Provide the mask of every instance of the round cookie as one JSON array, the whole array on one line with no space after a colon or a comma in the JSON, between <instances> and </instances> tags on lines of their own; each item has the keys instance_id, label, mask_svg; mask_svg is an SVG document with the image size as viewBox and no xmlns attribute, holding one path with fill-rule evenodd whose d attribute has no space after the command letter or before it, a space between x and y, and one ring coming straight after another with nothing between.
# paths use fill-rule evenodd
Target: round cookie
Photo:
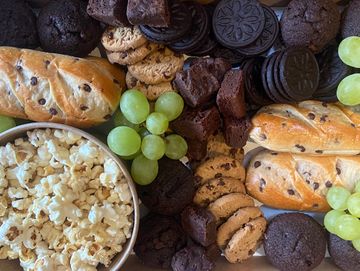
<instances>
[{"instance_id":1,"label":"round cookie","mask_svg":"<svg viewBox=\"0 0 360 271\"><path fill-rule=\"evenodd\" d=\"M133 76L132 76L130 72L127 72L126 77L126 83L128 88L131 88L136 89L140 91L146 96L148 100L153 101L154 101L161 95L166 92L168 92L175 91L172 86L171 82L166 82L153 85L149 85L142 82L137 79Z\"/></svg>"},{"instance_id":2,"label":"round cookie","mask_svg":"<svg viewBox=\"0 0 360 271\"><path fill-rule=\"evenodd\" d=\"M87 6L86 2L79 0L52 0L40 12L37 23L38 30L41 46L45 51L50 52L81 57L87 56L91 51L95 49L100 40L102 34L102 30L99 22L95 20L88 15L86 10Z\"/></svg>"},{"instance_id":3,"label":"round cookie","mask_svg":"<svg viewBox=\"0 0 360 271\"><path fill-rule=\"evenodd\" d=\"M281 20L281 30L282 38L286 46L302 46L307 47L314 52L319 52L332 40L336 37L340 26L340 13L334 1L330 0L292 0L285 10Z\"/></svg>"},{"instance_id":4,"label":"round cookie","mask_svg":"<svg viewBox=\"0 0 360 271\"><path fill-rule=\"evenodd\" d=\"M117 51L113 52L109 51L107 53L107 57L109 61L113 64L113 63L117 63L121 65L131 65L136 63L144 59L146 56L155 51L159 48L159 45L154 43L145 43L145 44L135 49L130 49L126 51Z\"/></svg>"},{"instance_id":5,"label":"round cookie","mask_svg":"<svg viewBox=\"0 0 360 271\"><path fill-rule=\"evenodd\" d=\"M360 10L360 1L358 0L352 0L345 11L344 12L342 16L341 33L342 38L344 39L351 36L360 36L360 16L359 18Z\"/></svg>"},{"instance_id":6,"label":"round cookie","mask_svg":"<svg viewBox=\"0 0 360 271\"><path fill-rule=\"evenodd\" d=\"M207 159L222 155L230 157L240 161L243 161L244 157L244 150L240 148L233 148L229 146L225 143L225 139L223 133L219 131L216 135L212 135L208 138L207 147L207 154L205 159Z\"/></svg>"},{"instance_id":7,"label":"round cookie","mask_svg":"<svg viewBox=\"0 0 360 271\"><path fill-rule=\"evenodd\" d=\"M157 84L165 82L169 82L173 80L177 71L180 71L182 68L184 63L184 59L182 55L179 56L174 54L170 49L164 48L149 55L143 60L133 65L128 65L128 70L134 77L143 82L147 84Z\"/></svg>"},{"instance_id":8,"label":"round cookie","mask_svg":"<svg viewBox=\"0 0 360 271\"><path fill-rule=\"evenodd\" d=\"M12 0L10 1L0 1L0 46L11 46L21 48L26 48L33 49L39 46L39 42L37 32L36 23L36 19L35 15L28 5L22 0Z\"/></svg>"},{"instance_id":9,"label":"round cookie","mask_svg":"<svg viewBox=\"0 0 360 271\"><path fill-rule=\"evenodd\" d=\"M174 215L180 213L186 206L192 202L195 192L194 179L191 171L184 165L180 161L164 158L159 161L159 173L157 177L150 185L144 186L137 186L140 199L141 199L142 203L152 211L159 214L166 215Z\"/></svg>"},{"instance_id":10,"label":"round cookie","mask_svg":"<svg viewBox=\"0 0 360 271\"><path fill-rule=\"evenodd\" d=\"M179 250L183 248L186 244L186 236L178 223L173 218L151 214L149 214L140 221L140 227L136 243L134 247L134 251L137 256L145 265L156 268L170 268L173 255Z\"/></svg>"},{"instance_id":11,"label":"round cookie","mask_svg":"<svg viewBox=\"0 0 360 271\"><path fill-rule=\"evenodd\" d=\"M356 271L360 270L360 252L355 249L350 241L346 241L335 235L330 233L328 240L328 247L331 258L337 266L343 270L350 271Z\"/></svg>"},{"instance_id":12,"label":"round cookie","mask_svg":"<svg viewBox=\"0 0 360 271\"><path fill-rule=\"evenodd\" d=\"M318 266L322 261L325 255L326 249L326 239L324 230L322 226L309 216L301 213L287 213L285 214L281 214L272 219L265 233L264 244L265 253L269 261L277 268L283 271L306 271L311 270Z\"/></svg>"},{"instance_id":13,"label":"round cookie","mask_svg":"<svg viewBox=\"0 0 360 271\"><path fill-rule=\"evenodd\" d=\"M135 27L108 27L102 36L101 41L105 49L112 52L121 51L125 51L138 48L146 44L147 42L146 38L142 35L138 27L134 26Z\"/></svg>"}]
</instances>

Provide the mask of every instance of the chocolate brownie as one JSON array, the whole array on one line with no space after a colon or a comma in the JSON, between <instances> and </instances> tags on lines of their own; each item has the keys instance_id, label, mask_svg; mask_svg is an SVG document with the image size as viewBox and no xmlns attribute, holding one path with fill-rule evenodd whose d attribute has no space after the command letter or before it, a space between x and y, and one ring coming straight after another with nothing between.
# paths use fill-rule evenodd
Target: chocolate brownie
<instances>
[{"instance_id":1,"label":"chocolate brownie","mask_svg":"<svg viewBox=\"0 0 360 271\"><path fill-rule=\"evenodd\" d=\"M128 0L89 0L87 8L87 13L92 17L97 20L112 26L129 26L130 24L127 18L126 11Z\"/></svg>"},{"instance_id":2,"label":"chocolate brownie","mask_svg":"<svg viewBox=\"0 0 360 271\"><path fill-rule=\"evenodd\" d=\"M139 231L134 249L135 253L142 263L148 266L158 268L170 268L173 255L186 245L186 236L178 223L173 218L151 214L150 214L140 220L140 226Z\"/></svg>"},{"instance_id":3,"label":"chocolate brownie","mask_svg":"<svg viewBox=\"0 0 360 271\"><path fill-rule=\"evenodd\" d=\"M186 247L178 252L173 256L171 266L173 271L210 271L215 268L215 264L211 258L207 256L205 249L199 246L195 245L191 245Z\"/></svg>"},{"instance_id":4,"label":"chocolate brownie","mask_svg":"<svg viewBox=\"0 0 360 271\"><path fill-rule=\"evenodd\" d=\"M246 145L249 134L252 127L251 121L247 118L238 119L234 118L225 118L224 121L224 135L226 144L234 148L242 148Z\"/></svg>"},{"instance_id":5,"label":"chocolate brownie","mask_svg":"<svg viewBox=\"0 0 360 271\"><path fill-rule=\"evenodd\" d=\"M144 186L137 186L138 193L143 204L153 212L164 215L172 215L179 214L187 205L191 203L195 192L194 178L192 172L178 160L173 160L166 158L162 158L159 162L159 172L157 177L150 185Z\"/></svg>"},{"instance_id":6,"label":"chocolate brownie","mask_svg":"<svg viewBox=\"0 0 360 271\"><path fill-rule=\"evenodd\" d=\"M320 52L325 46L327 44L336 37L340 26L340 13L334 1L330 0L292 0L285 10L281 20L281 31L283 40L286 46L306 46L314 52Z\"/></svg>"},{"instance_id":7,"label":"chocolate brownie","mask_svg":"<svg viewBox=\"0 0 360 271\"><path fill-rule=\"evenodd\" d=\"M85 1L77 0L53 0L40 11L37 24L41 46L46 51L55 53L71 55L81 57L87 56L99 43L102 34L102 30L99 22L89 16L86 11L87 5Z\"/></svg>"},{"instance_id":8,"label":"chocolate brownie","mask_svg":"<svg viewBox=\"0 0 360 271\"><path fill-rule=\"evenodd\" d=\"M335 235L330 233L328 240L328 247L330 255L335 264L343 270L350 271L356 271L360 270L360 252L355 249L350 241L346 241Z\"/></svg>"},{"instance_id":9,"label":"chocolate brownie","mask_svg":"<svg viewBox=\"0 0 360 271\"><path fill-rule=\"evenodd\" d=\"M216 77L220 84L224 78L225 74L231 69L231 63L225 59L220 57L216 58L198 58L191 62L191 66L199 66L204 68L208 70L212 75Z\"/></svg>"},{"instance_id":10,"label":"chocolate brownie","mask_svg":"<svg viewBox=\"0 0 360 271\"><path fill-rule=\"evenodd\" d=\"M322 261L325 255L326 249L326 239L325 232L322 226L315 221L312 217L301 213L284 213L286 214L281 214L272 219L265 233L264 244L265 253L269 261L277 268L283 271L304 271L311 270L318 266Z\"/></svg>"},{"instance_id":11,"label":"chocolate brownie","mask_svg":"<svg viewBox=\"0 0 360 271\"><path fill-rule=\"evenodd\" d=\"M33 49L39 46L38 36L37 32L36 23L36 19L35 15L29 6L22 0L12 0L10 1L0 1L0 46L10 46L22 48L28 48Z\"/></svg>"},{"instance_id":12,"label":"chocolate brownie","mask_svg":"<svg viewBox=\"0 0 360 271\"><path fill-rule=\"evenodd\" d=\"M198 161L204 159L207 154L207 141L201 141L194 139L189 139L187 138L186 140L188 147L187 157L191 160L196 160Z\"/></svg>"},{"instance_id":13,"label":"chocolate brownie","mask_svg":"<svg viewBox=\"0 0 360 271\"><path fill-rule=\"evenodd\" d=\"M168 4L168 0L128 0L127 12L127 16L130 22L134 25L146 25L156 27L168 27L170 24L170 13Z\"/></svg>"},{"instance_id":14,"label":"chocolate brownie","mask_svg":"<svg viewBox=\"0 0 360 271\"><path fill-rule=\"evenodd\" d=\"M241 118L245 116L246 112L244 82L244 75L242 70L231 70L227 72L219 90L216 101L219 109L222 114L227 117Z\"/></svg>"},{"instance_id":15,"label":"chocolate brownie","mask_svg":"<svg viewBox=\"0 0 360 271\"><path fill-rule=\"evenodd\" d=\"M181 218L182 226L184 230L193 240L202 245L206 247L216 242L216 232L217 234L216 220L214 216L211 212L204 208L193 206L188 206L182 211Z\"/></svg>"},{"instance_id":16,"label":"chocolate brownie","mask_svg":"<svg viewBox=\"0 0 360 271\"><path fill-rule=\"evenodd\" d=\"M344 12L342 16L341 35L343 39L344 39L351 36L360 36L360 16L359 18L360 10L360 0L352 0L345 11Z\"/></svg>"},{"instance_id":17,"label":"chocolate brownie","mask_svg":"<svg viewBox=\"0 0 360 271\"><path fill-rule=\"evenodd\" d=\"M210 135L217 131L221 123L220 114L218 110L214 105L208 109L204 109L198 108L197 109L185 108L181 115L174 121L170 125L173 130L178 134L184 137L197 140L203 141L207 140Z\"/></svg>"}]
</instances>

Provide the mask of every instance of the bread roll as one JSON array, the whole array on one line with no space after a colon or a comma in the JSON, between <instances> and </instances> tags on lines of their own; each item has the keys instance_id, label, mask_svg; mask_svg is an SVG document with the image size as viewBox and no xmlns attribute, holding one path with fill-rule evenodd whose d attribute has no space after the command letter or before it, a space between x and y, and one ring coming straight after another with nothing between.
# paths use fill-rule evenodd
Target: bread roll
<instances>
[{"instance_id":1,"label":"bread roll","mask_svg":"<svg viewBox=\"0 0 360 271\"><path fill-rule=\"evenodd\" d=\"M305 211L313 211L324 212L330 209L326 200L326 195L329 188L333 186L342 186L352 191L357 183L360 179L360 156L314 156L286 153L279 153L265 150L254 156L249 165L246 180L246 186L248 193L256 199L268 206L275 208Z\"/></svg>"},{"instance_id":2,"label":"bread roll","mask_svg":"<svg viewBox=\"0 0 360 271\"><path fill-rule=\"evenodd\" d=\"M264 107L252 118L253 128L250 134L250 138L260 145L268 149L276 151L320 155L355 155L360 154L360 107L346 107L340 104L329 104L316 101L305 101L300 103L291 105L287 104L277 104Z\"/></svg>"},{"instance_id":3,"label":"bread roll","mask_svg":"<svg viewBox=\"0 0 360 271\"><path fill-rule=\"evenodd\" d=\"M122 70L112 65L103 59L93 57L88 59L81 59L73 57L30 50L7 47L0 47L0 114L37 121L49 121L63 123L79 127L89 127L105 121L109 118L118 106L121 94L125 86L125 75Z\"/></svg>"}]
</instances>

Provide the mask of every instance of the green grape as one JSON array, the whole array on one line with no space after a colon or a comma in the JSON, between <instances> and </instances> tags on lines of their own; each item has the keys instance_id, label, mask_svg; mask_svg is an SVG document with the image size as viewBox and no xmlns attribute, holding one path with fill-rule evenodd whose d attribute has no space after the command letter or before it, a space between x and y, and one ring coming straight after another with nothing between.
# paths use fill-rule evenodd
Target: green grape
<instances>
[{"instance_id":1,"label":"green grape","mask_svg":"<svg viewBox=\"0 0 360 271\"><path fill-rule=\"evenodd\" d=\"M354 36L353 37L349 37L343 40L340 44L338 50L339 56L344 63L352 67L359 68L360 68L360 37Z\"/></svg>"},{"instance_id":2,"label":"green grape","mask_svg":"<svg viewBox=\"0 0 360 271\"><path fill-rule=\"evenodd\" d=\"M120 156L121 159L126 160L128 161L133 160L138 156L141 154L141 148L139 148L139 149L135 154L127 156Z\"/></svg>"},{"instance_id":3,"label":"green grape","mask_svg":"<svg viewBox=\"0 0 360 271\"><path fill-rule=\"evenodd\" d=\"M135 124L127 120L127 119L124 115L120 110L117 110L114 115L113 119L114 125L115 127L120 126L125 126L129 127L133 129L137 132L139 132L140 128L140 126L139 124Z\"/></svg>"},{"instance_id":4,"label":"green grape","mask_svg":"<svg viewBox=\"0 0 360 271\"><path fill-rule=\"evenodd\" d=\"M134 154L140 149L141 143L141 139L139 135L134 129L125 126L121 126L113 129L109 134L107 140L108 145L111 150L115 153L121 156L129 156Z\"/></svg>"},{"instance_id":5,"label":"green grape","mask_svg":"<svg viewBox=\"0 0 360 271\"><path fill-rule=\"evenodd\" d=\"M337 96L340 102L346 105L351 106L357 105L360 104L360 74L356 73L349 76L348 76L342 80L338 86L337 91Z\"/></svg>"},{"instance_id":6,"label":"green grape","mask_svg":"<svg viewBox=\"0 0 360 271\"><path fill-rule=\"evenodd\" d=\"M343 211L335 210L331 210L325 215L324 220L324 224L326 229L330 232L334 234L336 234L336 229L335 224L336 226L336 220L341 216L347 214Z\"/></svg>"},{"instance_id":7,"label":"green grape","mask_svg":"<svg viewBox=\"0 0 360 271\"><path fill-rule=\"evenodd\" d=\"M360 252L360 239L356 240L353 240L352 243L355 249L359 252Z\"/></svg>"},{"instance_id":8,"label":"green grape","mask_svg":"<svg viewBox=\"0 0 360 271\"><path fill-rule=\"evenodd\" d=\"M140 136L142 139L146 136L152 134L145 128L147 127L141 127L139 131L138 132Z\"/></svg>"},{"instance_id":9,"label":"green grape","mask_svg":"<svg viewBox=\"0 0 360 271\"><path fill-rule=\"evenodd\" d=\"M137 90L127 90L122 96L120 102L120 107L122 112L127 120L135 124L139 124L145 121L150 112L150 106L148 101L145 95L141 92Z\"/></svg>"},{"instance_id":10,"label":"green grape","mask_svg":"<svg viewBox=\"0 0 360 271\"><path fill-rule=\"evenodd\" d=\"M131 173L132 177L137 184L142 185L147 185L154 181L158 173L158 162L154 160L150 160L145 157L146 156L140 155L134 159L131 166Z\"/></svg>"},{"instance_id":11,"label":"green grape","mask_svg":"<svg viewBox=\"0 0 360 271\"><path fill-rule=\"evenodd\" d=\"M188 148L188 146L185 140L185 139L178 135L174 134L173 134L171 135L170 135L165 138L166 146L166 150L165 155L169 158L175 160L176 160L180 159L186 155Z\"/></svg>"},{"instance_id":12,"label":"green grape","mask_svg":"<svg viewBox=\"0 0 360 271\"><path fill-rule=\"evenodd\" d=\"M336 235L345 240L353 240L360 239L360 220L352 215L346 214L337 218L335 224L335 229Z\"/></svg>"},{"instance_id":13,"label":"green grape","mask_svg":"<svg viewBox=\"0 0 360 271\"><path fill-rule=\"evenodd\" d=\"M358 181L355 187L355 192L360 192L360 181Z\"/></svg>"},{"instance_id":14,"label":"green grape","mask_svg":"<svg viewBox=\"0 0 360 271\"><path fill-rule=\"evenodd\" d=\"M342 187L331 187L326 195L327 201L332 208L336 210L345 210L347 209L347 205L346 203L348 198L351 194L348 190Z\"/></svg>"},{"instance_id":15,"label":"green grape","mask_svg":"<svg viewBox=\"0 0 360 271\"><path fill-rule=\"evenodd\" d=\"M167 118L164 114L155 112L149 115L146 120L146 126L150 133L151 132L152 134L159 135L165 133L168 128L169 122Z\"/></svg>"},{"instance_id":16,"label":"green grape","mask_svg":"<svg viewBox=\"0 0 360 271\"><path fill-rule=\"evenodd\" d=\"M157 99L157 100L155 104L155 112L163 113L163 114L167 116L168 120L171 121L177 118L182 113L184 106L184 102L182 98L178 93L174 92L167 92L163 94Z\"/></svg>"},{"instance_id":17,"label":"green grape","mask_svg":"<svg viewBox=\"0 0 360 271\"><path fill-rule=\"evenodd\" d=\"M347 208L350 213L351 214L356 217L360 218L360 192L358 192L353 194L348 198L347 203Z\"/></svg>"},{"instance_id":18,"label":"green grape","mask_svg":"<svg viewBox=\"0 0 360 271\"><path fill-rule=\"evenodd\" d=\"M15 120L12 118L5 116L0 115L0 133L1 133L16 126Z\"/></svg>"},{"instance_id":19,"label":"green grape","mask_svg":"<svg viewBox=\"0 0 360 271\"><path fill-rule=\"evenodd\" d=\"M151 160L158 160L162 158L164 156L166 147L165 144L164 140L159 136L155 135L148 135L143 138L141 148L143 155L147 158Z\"/></svg>"}]
</instances>

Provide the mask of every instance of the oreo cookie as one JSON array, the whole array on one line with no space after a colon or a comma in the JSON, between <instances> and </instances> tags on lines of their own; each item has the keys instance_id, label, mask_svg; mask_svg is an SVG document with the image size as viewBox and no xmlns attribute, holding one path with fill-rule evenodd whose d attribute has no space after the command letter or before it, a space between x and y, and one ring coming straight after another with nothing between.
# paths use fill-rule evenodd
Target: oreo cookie
<instances>
[{"instance_id":1,"label":"oreo cookie","mask_svg":"<svg viewBox=\"0 0 360 271\"><path fill-rule=\"evenodd\" d=\"M228 48L237 48L246 46L251 44L259 38L263 31L265 24L265 17L264 10L257 0L223 0L218 3L215 9L213 16L213 30L216 38L222 45Z\"/></svg>"},{"instance_id":2,"label":"oreo cookie","mask_svg":"<svg viewBox=\"0 0 360 271\"><path fill-rule=\"evenodd\" d=\"M171 15L171 23L169 27L153 27L145 25L140 25L140 29L144 36L149 40L157 43L166 44L170 44L176 42L180 40L187 34L191 27L192 23L191 16L188 15L191 13L188 7L183 3L175 0L171 0L169 3L169 8Z\"/></svg>"},{"instance_id":3,"label":"oreo cookie","mask_svg":"<svg viewBox=\"0 0 360 271\"><path fill-rule=\"evenodd\" d=\"M183 39L177 42L170 44L169 48L176 52L183 53L187 54L196 49L206 42L206 38L209 34L210 30L210 25L208 15L204 7L201 5L194 2L189 2L185 4L189 9L191 13L191 18L192 24L190 30Z\"/></svg>"}]
</instances>

